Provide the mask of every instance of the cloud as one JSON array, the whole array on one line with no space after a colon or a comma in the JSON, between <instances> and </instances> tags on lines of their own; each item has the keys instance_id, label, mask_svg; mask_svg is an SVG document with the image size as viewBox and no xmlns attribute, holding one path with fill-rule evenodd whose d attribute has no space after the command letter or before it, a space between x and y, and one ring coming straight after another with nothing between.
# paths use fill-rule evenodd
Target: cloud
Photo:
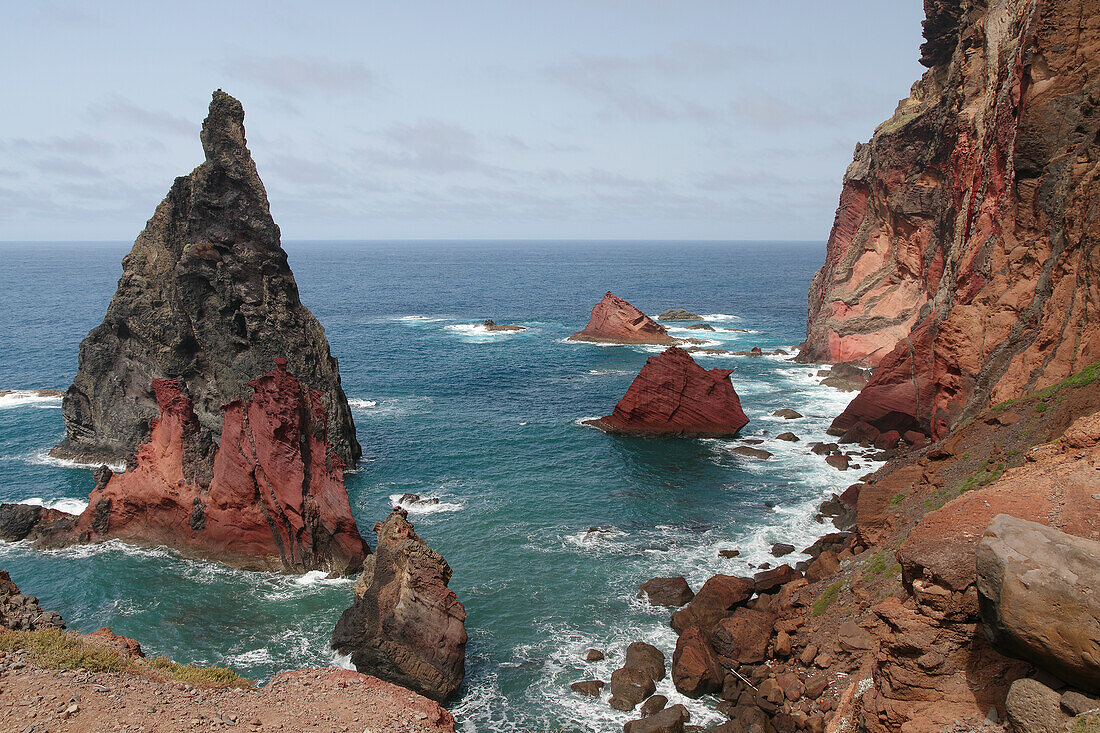
<instances>
[{"instance_id":1,"label":"cloud","mask_svg":"<svg viewBox=\"0 0 1100 733\"><path fill-rule=\"evenodd\" d=\"M221 71L238 79L251 82L283 94L294 96L309 94L368 92L376 86L375 73L361 63L353 61L344 62L286 56L260 57L239 57L227 58L221 65Z\"/></svg>"},{"instance_id":2,"label":"cloud","mask_svg":"<svg viewBox=\"0 0 1100 733\"><path fill-rule=\"evenodd\" d=\"M89 115L96 122L120 123L140 126L158 134L165 133L178 134L193 137L197 135L200 126L184 117L141 107L128 100L116 95L113 95L89 105Z\"/></svg>"}]
</instances>

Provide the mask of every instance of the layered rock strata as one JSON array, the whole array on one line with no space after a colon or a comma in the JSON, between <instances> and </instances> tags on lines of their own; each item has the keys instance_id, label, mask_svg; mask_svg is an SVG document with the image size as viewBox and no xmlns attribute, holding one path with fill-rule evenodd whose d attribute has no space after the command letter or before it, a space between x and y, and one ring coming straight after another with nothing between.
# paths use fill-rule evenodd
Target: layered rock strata
<instances>
[{"instance_id":1,"label":"layered rock strata","mask_svg":"<svg viewBox=\"0 0 1100 733\"><path fill-rule=\"evenodd\" d=\"M715 369L707 370L697 364L688 353L677 347L670 347L660 355L649 357L640 372L610 415L585 422L609 433L645 437L732 437L749 422L729 377L733 370Z\"/></svg>"},{"instance_id":2,"label":"layered rock strata","mask_svg":"<svg viewBox=\"0 0 1100 733\"><path fill-rule=\"evenodd\" d=\"M812 280L804 358L829 362L855 362L876 367L873 378L835 422L841 432L865 422L880 431L920 431L935 438L994 403L1058 381L1100 358L1100 22L1100 9L1093 0L1058 2L1023 0L926 0L925 37L921 60L929 69L868 144L859 145L847 172L823 267Z\"/></svg>"},{"instance_id":3,"label":"layered rock strata","mask_svg":"<svg viewBox=\"0 0 1100 733\"><path fill-rule=\"evenodd\" d=\"M97 470L87 509L78 517L36 507L0 506L0 536L32 540L48 546L119 539L132 543L166 545L187 556L216 560L243 568L301 572L320 569L344 574L357 571L370 551L357 529L343 482L343 462L327 441L327 415L320 392L309 389L287 370L286 359L275 359L275 369L248 384L254 395L225 405L220 443L213 453L212 474L207 484L200 483L189 469L188 457L202 450L203 435L189 395L178 380L156 379L153 385L161 416L153 421L151 437L136 451L131 469L117 475L105 467Z\"/></svg>"},{"instance_id":4,"label":"layered rock strata","mask_svg":"<svg viewBox=\"0 0 1100 733\"><path fill-rule=\"evenodd\" d=\"M274 358L286 358L291 372L319 395L333 451L350 466L361 454L338 369L321 325L301 302L264 189L246 144L241 103L221 90L215 92L200 136L206 160L187 176L178 177L123 261L123 273L103 321L81 343L78 372L62 403L67 436L52 454L89 463L121 464L130 460L134 451L148 440L150 421L159 415L155 380L178 380L192 401L197 434L193 450L184 457L188 480L205 488L211 480L215 450L222 432L223 404L249 398L248 384L268 371Z\"/></svg>"},{"instance_id":5,"label":"layered rock strata","mask_svg":"<svg viewBox=\"0 0 1100 733\"><path fill-rule=\"evenodd\" d=\"M452 590L447 587L452 571L442 556L430 548L414 531L404 510L395 508L385 521L375 525L378 540L375 553L367 558L361 575L354 584L354 604L341 615L332 636L332 647L342 654L349 655L357 670L408 688L434 700L444 701L456 692L464 677L464 654L467 637L464 625L465 609Z\"/></svg>"},{"instance_id":6,"label":"layered rock strata","mask_svg":"<svg viewBox=\"0 0 1100 733\"><path fill-rule=\"evenodd\" d=\"M569 337L569 340L605 343L640 344L672 344L676 342L668 333L666 329L626 301L608 291L601 300L593 307L589 321L585 328Z\"/></svg>"}]
</instances>

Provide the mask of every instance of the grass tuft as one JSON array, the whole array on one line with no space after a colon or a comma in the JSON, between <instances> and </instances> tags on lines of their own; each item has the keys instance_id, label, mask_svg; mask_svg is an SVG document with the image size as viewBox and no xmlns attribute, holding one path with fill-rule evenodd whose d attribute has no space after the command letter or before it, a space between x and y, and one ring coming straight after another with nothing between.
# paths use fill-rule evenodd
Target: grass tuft
<instances>
[{"instance_id":1,"label":"grass tuft","mask_svg":"<svg viewBox=\"0 0 1100 733\"><path fill-rule=\"evenodd\" d=\"M838 581L828 586L824 591L819 598L815 600L812 606L812 614L815 618L825 613L828 609L837 599L843 587L843 581Z\"/></svg>"},{"instance_id":2,"label":"grass tuft","mask_svg":"<svg viewBox=\"0 0 1100 733\"><path fill-rule=\"evenodd\" d=\"M150 660L127 657L115 648L83 641L71 632L59 629L45 629L33 631L17 631L0 629L0 651L20 651L28 655L33 665L46 669L85 670L96 672L126 672L138 675L159 677L203 687L252 687L252 681L226 668L211 666L181 665L163 656Z\"/></svg>"}]
</instances>

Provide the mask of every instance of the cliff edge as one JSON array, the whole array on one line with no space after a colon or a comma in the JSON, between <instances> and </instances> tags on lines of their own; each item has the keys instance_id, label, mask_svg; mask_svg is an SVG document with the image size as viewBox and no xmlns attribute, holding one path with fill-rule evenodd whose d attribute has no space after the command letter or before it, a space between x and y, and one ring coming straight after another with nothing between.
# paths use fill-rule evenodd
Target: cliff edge
<instances>
[{"instance_id":1,"label":"cliff edge","mask_svg":"<svg viewBox=\"0 0 1100 733\"><path fill-rule=\"evenodd\" d=\"M809 361L856 362L876 367L873 378L834 424L839 432L865 423L880 431L920 430L936 439L989 405L1056 382L1100 359L1100 3L1093 0L1047 2L1040 0L927 0L921 62L930 68L868 143L859 145L847 171L825 261L810 285L807 337L801 357Z\"/></svg>"}]
</instances>

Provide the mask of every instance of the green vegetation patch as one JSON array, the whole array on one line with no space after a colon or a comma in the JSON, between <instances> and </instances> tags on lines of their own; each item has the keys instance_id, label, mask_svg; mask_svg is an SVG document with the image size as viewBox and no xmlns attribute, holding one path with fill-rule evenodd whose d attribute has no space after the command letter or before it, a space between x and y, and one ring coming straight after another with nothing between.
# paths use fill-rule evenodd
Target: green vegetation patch
<instances>
[{"instance_id":1,"label":"green vegetation patch","mask_svg":"<svg viewBox=\"0 0 1100 733\"><path fill-rule=\"evenodd\" d=\"M828 609L836 600L843 587L843 581L838 581L828 586L824 591L819 598L815 600L812 606L812 614L815 618L825 613Z\"/></svg>"},{"instance_id":2,"label":"green vegetation patch","mask_svg":"<svg viewBox=\"0 0 1100 733\"><path fill-rule=\"evenodd\" d=\"M1094 712L1090 712L1079 716L1070 722L1069 729L1070 733L1100 733L1100 713Z\"/></svg>"},{"instance_id":3,"label":"green vegetation patch","mask_svg":"<svg viewBox=\"0 0 1100 733\"><path fill-rule=\"evenodd\" d=\"M1007 400L994 406L993 410L1000 411L1012 405L1031 399L1036 399L1040 401L1036 406L1036 411L1041 413L1046 410L1050 398L1066 388L1074 388L1086 386L1100 380L1100 360L1057 383L1018 398Z\"/></svg>"},{"instance_id":4,"label":"green vegetation patch","mask_svg":"<svg viewBox=\"0 0 1100 733\"><path fill-rule=\"evenodd\" d=\"M902 503L906 497L906 494L903 492L899 492L892 497L889 502L889 507L894 507Z\"/></svg>"},{"instance_id":5,"label":"green vegetation patch","mask_svg":"<svg viewBox=\"0 0 1100 733\"><path fill-rule=\"evenodd\" d=\"M125 672L147 676L152 672L156 676L204 687L252 687L252 681L226 668L178 664L163 656L150 660L128 657L113 647L85 642L72 633L59 629L45 629L34 631L17 631L0 629L0 651L20 651L28 655L33 664L44 669L85 670L96 672Z\"/></svg>"}]
</instances>

